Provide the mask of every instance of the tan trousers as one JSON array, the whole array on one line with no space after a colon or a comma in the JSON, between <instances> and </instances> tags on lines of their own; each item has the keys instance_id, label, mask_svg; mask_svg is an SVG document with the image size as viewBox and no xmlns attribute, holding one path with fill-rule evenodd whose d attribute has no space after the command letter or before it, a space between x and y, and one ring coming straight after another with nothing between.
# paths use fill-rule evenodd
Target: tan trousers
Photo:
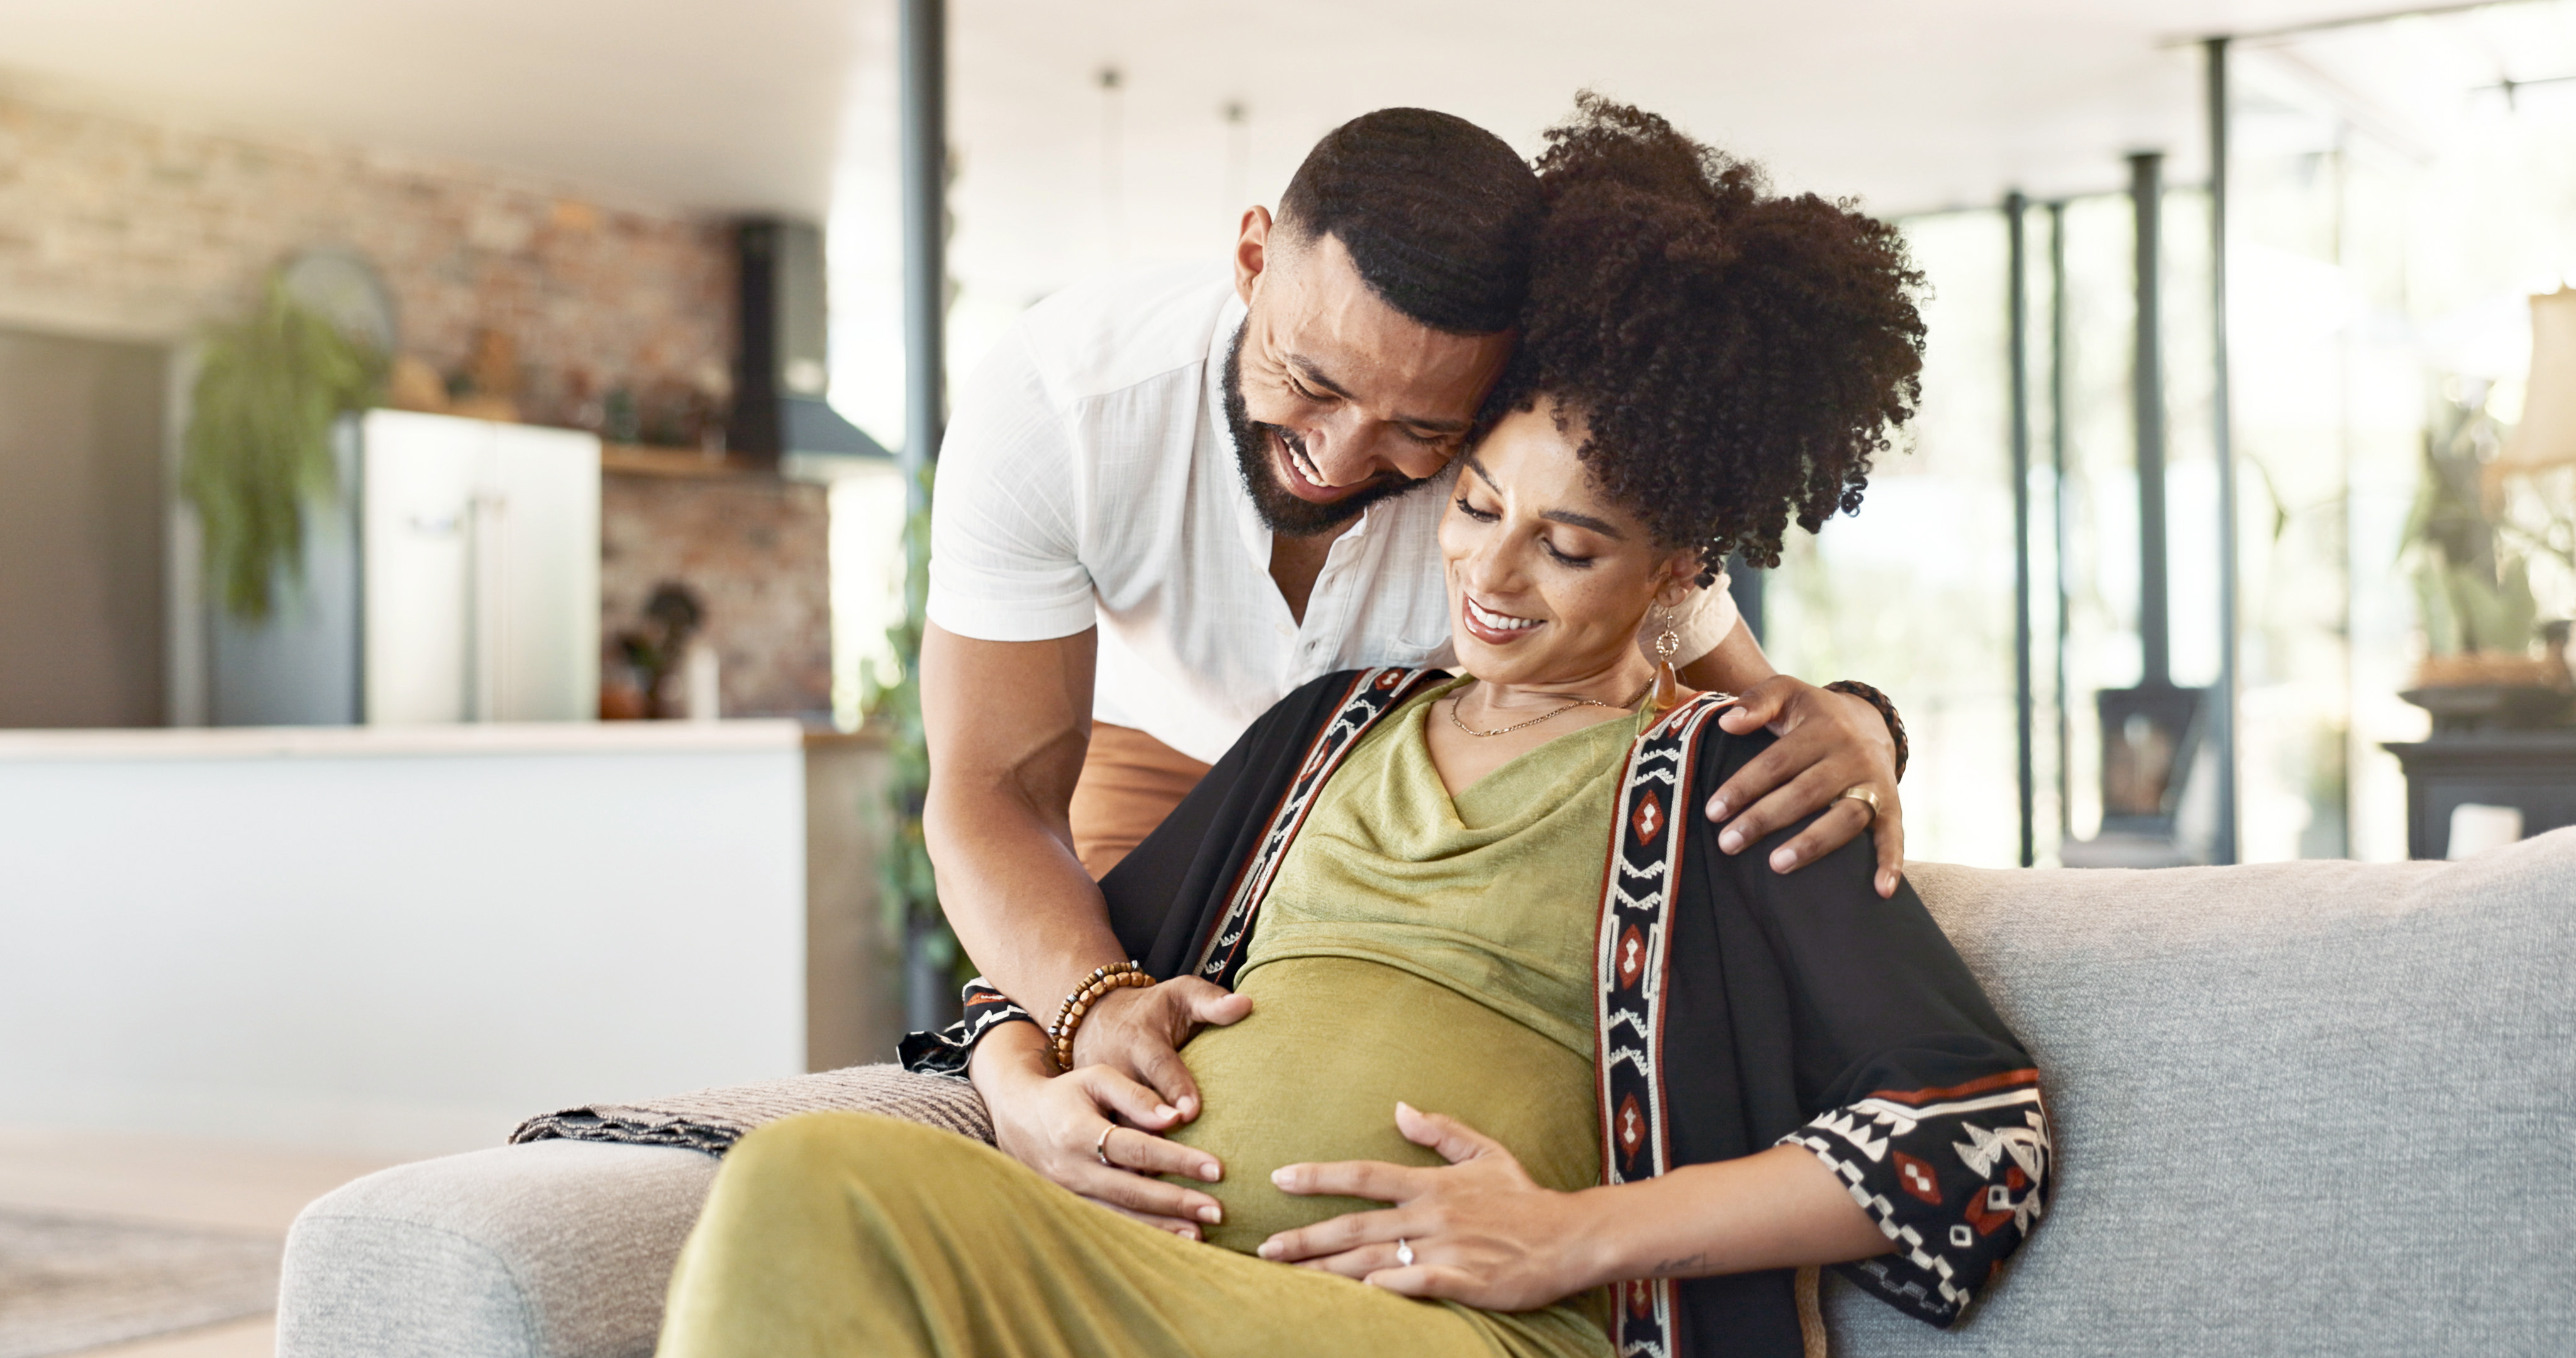
<instances>
[{"instance_id":1,"label":"tan trousers","mask_svg":"<svg viewBox=\"0 0 2576 1358\"><path fill-rule=\"evenodd\" d=\"M1190 758L1140 730L1105 723L1093 722L1085 762L1071 800L1070 815L1076 855L1095 880L1102 877L1150 834L1208 772L1210 766Z\"/></svg>"}]
</instances>

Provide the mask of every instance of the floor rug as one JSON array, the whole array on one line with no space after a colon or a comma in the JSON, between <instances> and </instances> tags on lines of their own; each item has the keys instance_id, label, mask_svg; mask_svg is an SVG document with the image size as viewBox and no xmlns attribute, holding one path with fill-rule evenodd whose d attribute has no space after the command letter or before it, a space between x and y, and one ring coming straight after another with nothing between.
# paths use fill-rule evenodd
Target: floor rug
<instances>
[{"instance_id":1,"label":"floor rug","mask_svg":"<svg viewBox=\"0 0 2576 1358\"><path fill-rule=\"evenodd\" d=\"M266 1312L275 1304L283 1242L274 1236L0 1207L0 1358L29 1358L66 1353Z\"/></svg>"}]
</instances>

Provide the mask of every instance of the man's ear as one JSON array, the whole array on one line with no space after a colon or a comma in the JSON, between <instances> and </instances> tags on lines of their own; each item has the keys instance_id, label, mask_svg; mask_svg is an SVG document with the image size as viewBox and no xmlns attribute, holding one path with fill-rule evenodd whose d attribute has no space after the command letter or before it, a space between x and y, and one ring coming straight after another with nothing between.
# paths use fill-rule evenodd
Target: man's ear
<instances>
[{"instance_id":1,"label":"man's ear","mask_svg":"<svg viewBox=\"0 0 2576 1358\"><path fill-rule=\"evenodd\" d=\"M1272 262L1272 237L1274 226L1272 215L1267 208L1255 204L1242 215L1234 258L1235 282L1239 298L1248 306L1252 304L1260 282Z\"/></svg>"}]
</instances>

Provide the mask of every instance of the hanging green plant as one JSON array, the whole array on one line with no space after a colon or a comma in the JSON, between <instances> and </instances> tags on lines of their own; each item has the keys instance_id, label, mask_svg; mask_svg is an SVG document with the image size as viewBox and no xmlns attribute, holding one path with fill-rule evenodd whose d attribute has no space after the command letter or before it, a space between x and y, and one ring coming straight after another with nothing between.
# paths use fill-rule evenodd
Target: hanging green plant
<instances>
[{"instance_id":1,"label":"hanging green plant","mask_svg":"<svg viewBox=\"0 0 2576 1358\"><path fill-rule=\"evenodd\" d=\"M331 322L292 299L280 278L270 278L258 313L238 325L214 327L207 336L203 362L195 387L180 476L180 492L199 514L212 593L229 613L254 623L271 615L277 576L301 579L308 499L330 502L341 492L329 434L337 416L374 405L385 377L385 355L343 334Z\"/></svg>"}]
</instances>

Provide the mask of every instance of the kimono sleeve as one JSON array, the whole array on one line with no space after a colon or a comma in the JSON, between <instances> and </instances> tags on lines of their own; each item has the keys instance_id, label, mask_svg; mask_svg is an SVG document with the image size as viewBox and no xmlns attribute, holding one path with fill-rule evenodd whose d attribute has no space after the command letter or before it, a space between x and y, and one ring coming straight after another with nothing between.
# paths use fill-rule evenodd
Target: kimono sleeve
<instances>
[{"instance_id":1,"label":"kimono sleeve","mask_svg":"<svg viewBox=\"0 0 2576 1358\"><path fill-rule=\"evenodd\" d=\"M910 1072L967 1080L974 1047L993 1029L1007 1022L1038 1023L1034 1017L980 974L965 984L961 992L962 1018L943 1029L907 1033L898 1043L898 1062Z\"/></svg>"},{"instance_id":2,"label":"kimono sleeve","mask_svg":"<svg viewBox=\"0 0 2576 1358\"><path fill-rule=\"evenodd\" d=\"M2047 1205L2054 1153L2035 1062L1995 1012L1976 980L1909 885L1882 901L1870 885L1875 859L1867 835L1791 874L1773 873L1764 860L1797 826L1737 855L1701 854L1702 870L1726 880L1709 884L1745 900L1770 945L1787 993L1799 1104L1809 1120L1776 1142L1806 1148L1834 1172L1892 1245L1887 1254L1839 1267L1853 1282L1917 1318L1944 1328L1954 1323L2036 1226Z\"/></svg>"}]
</instances>

